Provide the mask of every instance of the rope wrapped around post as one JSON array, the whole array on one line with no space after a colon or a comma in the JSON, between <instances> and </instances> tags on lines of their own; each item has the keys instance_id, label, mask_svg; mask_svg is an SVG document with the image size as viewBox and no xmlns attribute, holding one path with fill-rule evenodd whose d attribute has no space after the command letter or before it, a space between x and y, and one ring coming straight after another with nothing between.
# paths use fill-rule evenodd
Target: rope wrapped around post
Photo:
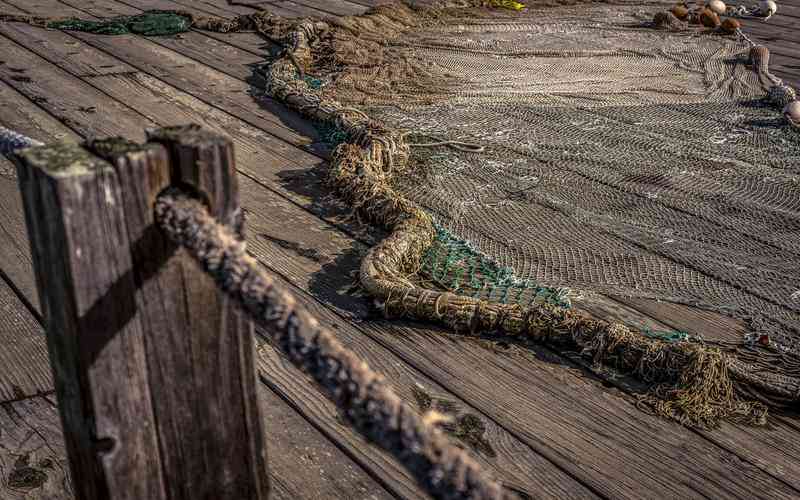
<instances>
[{"instance_id":1,"label":"rope wrapped around post","mask_svg":"<svg viewBox=\"0 0 800 500\"><path fill-rule=\"evenodd\" d=\"M10 155L14 150L43 145L42 143L12 130L0 126L0 155Z\"/></svg>"},{"instance_id":2,"label":"rope wrapped around post","mask_svg":"<svg viewBox=\"0 0 800 500\"><path fill-rule=\"evenodd\" d=\"M270 336L274 343L295 365L314 378L329 398L341 409L351 425L365 437L391 453L405 466L419 484L436 499L510 499L510 494L483 472L481 466L465 451L451 444L436 426L444 417L431 411L421 417L396 395L381 376L373 371L353 353L343 347L314 317L297 305L295 299L262 270L255 259L246 253L245 243L227 228L217 223L209 214L201 202L174 189L163 193L156 202L155 211L156 220L171 240L186 249L225 292L235 300Z\"/></svg>"}]
</instances>

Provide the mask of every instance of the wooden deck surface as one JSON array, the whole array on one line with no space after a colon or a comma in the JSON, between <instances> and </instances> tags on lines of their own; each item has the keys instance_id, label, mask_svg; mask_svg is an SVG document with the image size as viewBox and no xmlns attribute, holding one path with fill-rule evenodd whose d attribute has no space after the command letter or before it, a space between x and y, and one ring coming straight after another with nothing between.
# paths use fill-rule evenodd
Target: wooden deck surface
<instances>
[{"instance_id":1,"label":"wooden deck surface","mask_svg":"<svg viewBox=\"0 0 800 500\"><path fill-rule=\"evenodd\" d=\"M42 141L116 135L142 141L144 127L195 122L231 137L235 143L250 251L351 348L391 382L400 395L421 408L431 404L453 414L461 424L456 438L509 487L532 498L800 498L800 422L793 416L773 415L767 428L725 425L713 431L693 430L646 414L635 408L635 382L611 374L594 372L576 355L538 346L468 338L424 325L385 321L372 317L367 300L353 291L360 256L382 235L346 220L347 208L327 199L321 180L327 159L312 127L276 103L256 101L248 95L250 65L262 61L267 42L252 33L219 34L193 31L169 38L113 37L45 30L21 24L0 24L0 124ZM72 498L21 205L13 165L0 158L0 499ZM314 386L259 336L257 356L274 498L427 498L394 460L352 432ZM741 336L744 326L727 318L682 306L599 295L578 303L597 317L616 317L638 327L675 328L708 336ZM226 0L0 0L0 12L88 18L140 13L143 9L179 9L226 17L252 12L248 7L226 5ZM767 23L747 21L746 31L771 47L773 73L800 88L800 0L779 1L779 14ZM372 0L281 0L255 3L283 16L336 16L362 13Z\"/></svg>"}]
</instances>

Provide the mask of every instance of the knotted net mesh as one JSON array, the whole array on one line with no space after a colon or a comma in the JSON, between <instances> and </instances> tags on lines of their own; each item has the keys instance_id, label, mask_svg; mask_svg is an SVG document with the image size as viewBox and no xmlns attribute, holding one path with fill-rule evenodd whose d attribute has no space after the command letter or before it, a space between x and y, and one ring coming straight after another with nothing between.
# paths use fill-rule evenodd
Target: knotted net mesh
<instances>
[{"instance_id":1,"label":"knotted net mesh","mask_svg":"<svg viewBox=\"0 0 800 500\"><path fill-rule=\"evenodd\" d=\"M0 21L23 21L43 26L116 32L115 22L136 33L162 34L194 28L223 32L253 30L284 46L278 57L256 71L255 95L268 94L318 122L322 139L336 145L331 164L330 185L369 221L387 226L391 234L367 254L360 271L361 283L388 313L438 321L460 330L493 331L564 343L598 363L623 369L655 385L643 401L656 412L692 424L714 424L722 418L763 424L767 406L795 405L800 399L800 126L782 117L779 109L797 95L768 72L769 52L741 35L675 21L663 2L576 3L572 0L541 0L525 8L514 0L419 1L381 5L364 15L336 19L290 21L262 11L232 19L198 18L178 11L148 12L144 18L114 20L110 28L75 21L0 15ZM700 307L746 321L748 336L733 342L690 337L682 332L648 332L590 318L570 309L570 295L584 291L658 299Z\"/></svg>"},{"instance_id":2,"label":"knotted net mesh","mask_svg":"<svg viewBox=\"0 0 800 500\"><path fill-rule=\"evenodd\" d=\"M399 3L382 7L365 16L339 20L312 54L311 72L322 99L357 108L389 129L401 131L410 148L409 162L389 175L393 189L431 215L439 233L421 268L438 285L467 296L527 305L539 298L564 303L566 288L671 301L719 312L746 321L751 333L738 348L760 338L767 351L740 353L751 361L762 359L761 369L788 376L799 375L795 358L800 353L800 134L766 98L771 88L780 83L752 53L749 41L699 28L676 31L656 30L650 21L663 4L595 4L547 8L531 5L523 12L477 7L469 8L424 8Z\"/></svg>"}]
</instances>

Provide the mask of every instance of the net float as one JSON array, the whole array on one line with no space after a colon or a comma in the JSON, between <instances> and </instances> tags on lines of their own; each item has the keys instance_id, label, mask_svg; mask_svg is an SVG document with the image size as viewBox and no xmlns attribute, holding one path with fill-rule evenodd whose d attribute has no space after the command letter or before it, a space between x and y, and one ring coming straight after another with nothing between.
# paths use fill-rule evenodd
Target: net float
<instances>
[{"instance_id":1,"label":"net float","mask_svg":"<svg viewBox=\"0 0 800 500\"><path fill-rule=\"evenodd\" d=\"M736 33L736 31L740 29L742 25L738 20L731 18L727 18L722 23L720 27L721 32L731 35Z\"/></svg>"},{"instance_id":2,"label":"net float","mask_svg":"<svg viewBox=\"0 0 800 500\"><path fill-rule=\"evenodd\" d=\"M795 100L795 101L789 103L784 107L783 111L784 117L786 117L793 125L800 126L800 101Z\"/></svg>"},{"instance_id":3,"label":"net float","mask_svg":"<svg viewBox=\"0 0 800 500\"><path fill-rule=\"evenodd\" d=\"M686 21L689 15L689 9L685 5L681 4L677 4L671 8L670 11L678 20Z\"/></svg>"},{"instance_id":4,"label":"net float","mask_svg":"<svg viewBox=\"0 0 800 500\"><path fill-rule=\"evenodd\" d=\"M720 0L711 0L706 4L706 8L710 10L716 14L719 15L725 14L727 8L724 2Z\"/></svg>"},{"instance_id":5,"label":"net float","mask_svg":"<svg viewBox=\"0 0 800 500\"><path fill-rule=\"evenodd\" d=\"M716 28L720 26L721 22L719 17L717 13L713 11L706 7L700 14L700 23L704 26L710 28Z\"/></svg>"},{"instance_id":6,"label":"net float","mask_svg":"<svg viewBox=\"0 0 800 500\"><path fill-rule=\"evenodd\" d=\"M759 7L759 13L763 16L767 18L771 17L773 15L777 12L777 5L775 1L771 0L761 0Z\"/></svg>"}]
</instances>

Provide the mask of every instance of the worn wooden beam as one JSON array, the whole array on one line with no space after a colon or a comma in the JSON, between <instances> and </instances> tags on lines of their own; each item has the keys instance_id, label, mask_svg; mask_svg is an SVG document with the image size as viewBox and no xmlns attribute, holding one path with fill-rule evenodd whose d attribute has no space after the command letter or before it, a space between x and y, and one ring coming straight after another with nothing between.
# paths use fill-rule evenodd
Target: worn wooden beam
<instances>
[{"instance_id":1,"label":"worn wooden beam","mask_svg":"<svg viewBox=\"0 0 800 500\"><path fill-rule=\"evenodd\" d=\"M169 244L153 223L152 204L159 192L176 182L194 188L221 222L242 228L231 142L193 128L155 131L154 142L142 146L119 139L91 142L87 147L66 143L26 150L16 159L51 359L77 498L147 499L267 499L268 483L266 456L257 402L251 325L184 252Z\"/></svg>"},{"instance_id":2,"label":"worn wooden beam","mask_svg":"<svg viewBox=\"0 0 800 500\"><path fill-rule=\"evenodd\" d=\"M76 144L62 143L27 150L17 158L19 182L23 197L40 301L47 326L47 339L67 448L77 496L82 499L122 498L166 498L156 436L152 431L155 425L148 384L142 324L133 302L135 286L131 265L119 179L111 166L95 157Z\"/></svg>"}]
</instances>

